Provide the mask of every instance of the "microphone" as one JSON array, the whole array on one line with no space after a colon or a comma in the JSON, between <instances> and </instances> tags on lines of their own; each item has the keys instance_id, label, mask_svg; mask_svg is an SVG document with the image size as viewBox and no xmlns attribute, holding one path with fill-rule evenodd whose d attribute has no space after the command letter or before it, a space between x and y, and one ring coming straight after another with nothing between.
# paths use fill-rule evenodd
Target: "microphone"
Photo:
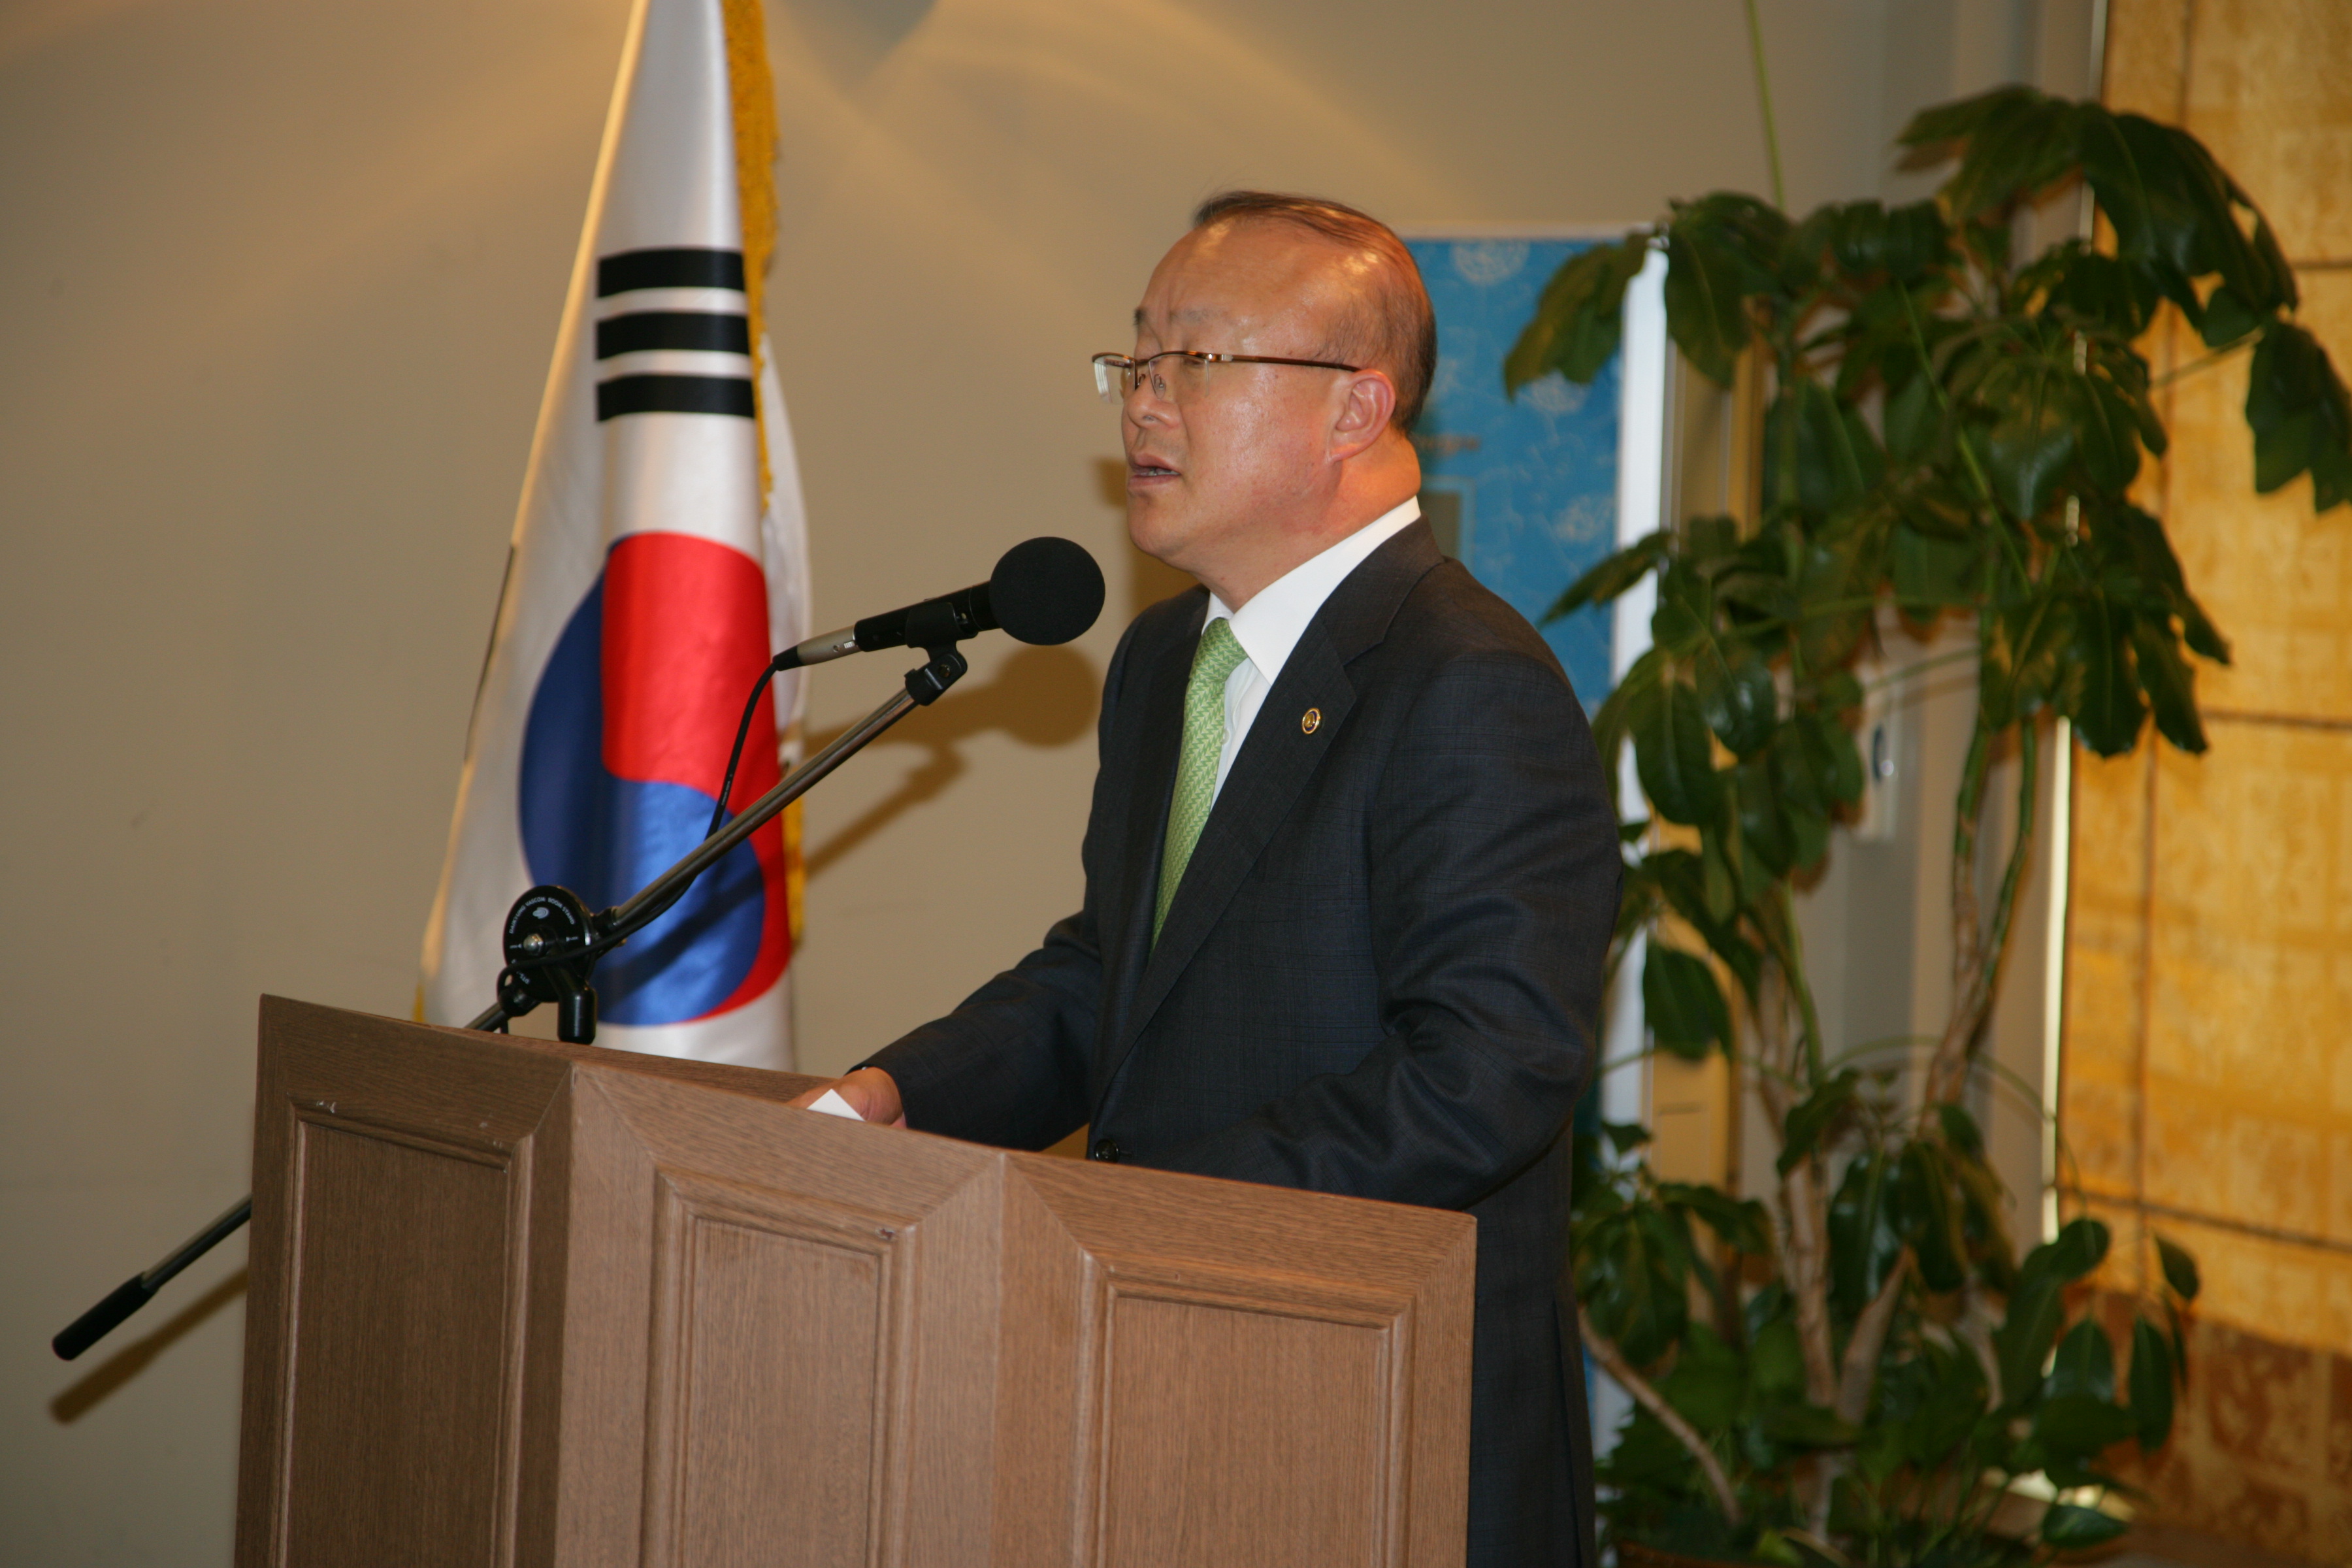
<instances>
[{"instance_id":1,"label":"microphone","mask_svg":"<svg viewBox=\"0 0 2352 1568\"><path fill-rule=\"evenodd\" d=\"M911 641L930 647L933 638L957 642L999 627L1019 641L1038 646L1066 643L1091 628L1105 600L1105 582L1097 563L1084 548L1068 540L1049 536L1031 539L1013 547L999 561L988 582L858 621L852 626L809 639L776 657L772 668L778 671L814 665L856 653L907 646Z\"/></svg>"}]
</instances>

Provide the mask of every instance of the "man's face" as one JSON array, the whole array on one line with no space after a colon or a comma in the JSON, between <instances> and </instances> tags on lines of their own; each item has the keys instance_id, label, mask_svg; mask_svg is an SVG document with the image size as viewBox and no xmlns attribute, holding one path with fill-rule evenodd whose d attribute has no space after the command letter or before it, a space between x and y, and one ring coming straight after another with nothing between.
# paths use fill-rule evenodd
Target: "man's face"
<instances>
[{"instance_id":1,"label":"man's face","mask_svg":"<svg viewBox=\"0 0 2352 1568\"><path fill-rule=\"evenodd\" d=\"M1213 583L1237 574L1292 522L1317 518L1335 479L1329 439L1351 378L1340 372L1297 366L1222 364L1210 367L1197 393L1182 398L1160 395L1148 377L1125 401L1122 411L1129 537L1143 552ZM1244 222L1192 232L1178 242L1155 270L1137 313L1136 359L1173 349L1302 358L1330 358L1330 328L1359 286L1355 257L1286 222Z\"/></svg>"}]
</instances>

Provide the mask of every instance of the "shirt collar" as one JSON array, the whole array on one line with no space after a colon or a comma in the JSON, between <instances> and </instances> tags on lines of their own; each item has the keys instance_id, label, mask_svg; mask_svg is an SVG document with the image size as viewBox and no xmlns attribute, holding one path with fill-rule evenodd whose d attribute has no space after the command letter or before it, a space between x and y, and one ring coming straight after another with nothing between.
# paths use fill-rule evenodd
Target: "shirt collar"
<instances>
[{"instance_id":1,"label":"shirt collar","mask_svg":"<svg viewBox=\"0 0 2352 1568\"><path fill-rule=\"evenodd\" d=\"M1408 500L1315 555L1254 595L1238 612L1212 593L1204 623L1222 617L1230 619L1234 637L1263 679L1271 686L1313 618L1334 590L1379 547L1421 516L1416 498Z\"/></svg>"}]
</instances>

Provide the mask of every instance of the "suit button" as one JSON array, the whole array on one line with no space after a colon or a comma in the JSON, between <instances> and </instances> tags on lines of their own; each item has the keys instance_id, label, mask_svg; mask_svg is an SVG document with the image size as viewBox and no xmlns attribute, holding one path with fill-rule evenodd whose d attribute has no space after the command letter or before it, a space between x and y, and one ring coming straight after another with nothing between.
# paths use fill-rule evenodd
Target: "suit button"
<instances>
[{"instance_id":1,"label":"suit button","mask_svg":"<svg viewBox=\"0 0 2352 1568\"><path fill-rule=\"evenodd\" d=\"M1107 1137L1095 1140L1089 1151L1089 1159L1108 1163L1118 1163L1122 1159L1124 1151L1115 1140Z\"/></svg>"}]
</instances>

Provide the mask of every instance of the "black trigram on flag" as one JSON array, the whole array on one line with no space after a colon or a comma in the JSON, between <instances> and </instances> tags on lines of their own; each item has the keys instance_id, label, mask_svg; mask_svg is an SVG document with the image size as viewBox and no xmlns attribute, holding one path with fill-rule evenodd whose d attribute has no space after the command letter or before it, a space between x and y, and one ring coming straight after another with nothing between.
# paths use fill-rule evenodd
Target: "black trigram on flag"
<instances>
[{"instance_id":1,"label":"black trigram on flag","mask_svg":"<svg viewBox=\"0 0 2352 1568\"><path fill-rule=\"evenodd\" d=\"M662 248L626 251L599 258L595 351L599 367L595 416L600 422L628 415L666 412L754 417L755 410L742 255L740 251L699 248Z\"/></svg>"}]
</instances>

